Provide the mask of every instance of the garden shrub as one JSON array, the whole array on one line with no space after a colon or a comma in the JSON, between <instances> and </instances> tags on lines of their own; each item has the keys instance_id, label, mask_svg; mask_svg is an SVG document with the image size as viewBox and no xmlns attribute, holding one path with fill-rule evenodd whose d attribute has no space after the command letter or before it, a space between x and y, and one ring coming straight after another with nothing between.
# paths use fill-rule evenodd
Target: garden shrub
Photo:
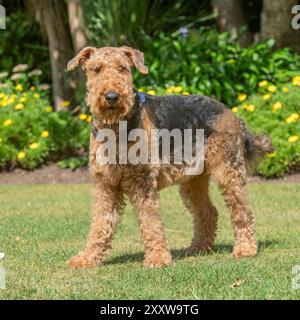
<instances>
[{"instance_id":1,"label":"garden shrub","mask_svg":"<svg viewBox=\"0 0 300 320\"><path fill-rule=\"evenodd\" d=\"M88 149L89 130L89 126L87 122L91 122L91 116L81 115L75 118L69 111L53 112L53 108L49 105L48 92L48 88L38 83L38 71L32 72L27 72L27 65L19 65L13 69L18 72L14 74L12 78L4 78L5 84L2 83L0 90L0 169L10 169L16 166L27 169L33 169L48 160L56 160L81 153ZM65 107L70 103L65 102Z\"/></svg>"},{"instance_id":2,"label":"garden shrub","mask_svg":"<svg viewBox=\"0 0 300 320\"><path fill-rule=\"evenodd\" d=\"M34 20L34 17L24 10L26 9L16 8L16 5L8 3L4 6L8 6L6 20L7 27L5 31L1 30L0 53L0 70L9 72L17 62L23 61L27 64L34 68L38 68L43 71L40 77L42 82L49 82L51 78L51 68L49 56L49 51L47 46L44 42L42 31L39 26Z\"/></svg>"},{"instance_id":3,"label":"garden shrub","mask_svg":"<svg viewBox=\"0 0 300 320\"><path fill-rule=\"evenodd\" d=\"M300 67L300 57L286 48L273 51L274 41L270 40L263 43L254 44L247 48L241 48L237 42L230 39L230 35L226 33L219 34L214 30L202 28L196 31L180 30L172 34L160 33L157 38L153 39L145 35L145 62L149 67L149 76L135 74L135 82L138 86L156 90L160 94L166 92L166 88L173 86L181 87L183 91L207 95L215 98L230 106L237 103L237 95L243 91L249 95L255 93L257 83L264 79L275 82L283 82L298 72Z\"/></svg>"},{"instance_id":4,"label":"garden shrub","mask_svg":"<svg viewBox=\"0 0 300 320\"><path fill-rule=\"evenodd\" d=\"M58 166L63 169L69 169L74 170L80 167L84 167L88 165L88 157L86 154L81 156L76 157L72 157L67 159L62 160L58 162Z\"/></svg>"},{"instance_id":5,"label":"garden shrub","mask_svg":"<svg viewBox=\"0 0 300 320\"><path fill-rule=\"evenodd\" d=\"M262 161L257 170L260 175L267 177L277 177L282 176L287 173L291 173L300 169L300 76L295 76L290 83L278 85L272 84L265 80L259 82L257 89L258 93L247 99L246 95L240 95L240 99L244 101L238 106L232 108L233 111L236 112L237 116L244 119L253 132L268 134L271 138L276 150Z\"/></svg>"}]
</instances>

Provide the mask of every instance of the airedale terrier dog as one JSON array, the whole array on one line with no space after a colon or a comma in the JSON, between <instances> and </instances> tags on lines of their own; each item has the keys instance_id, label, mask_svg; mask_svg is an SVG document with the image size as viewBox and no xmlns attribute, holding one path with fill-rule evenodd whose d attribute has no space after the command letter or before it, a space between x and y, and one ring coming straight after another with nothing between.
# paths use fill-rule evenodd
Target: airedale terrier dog
<instances>
[{"instance_id":1,"label":"airedale terrier dog","mask_svg":"<svg viewBox=\"0 0 300 320\"><path fill-rule=\"evenodd\" d=\"M248 203L245 189L247 168L252 163L274 150L268 137L251 134L242 120L238 119L233 112L224 105L208 97L199 95L177 95L157 96L140 93L134 88L131 67L135 67L140 73L147 74L148 70L144 63L143 52L126 46L97 48L86 47L68 63L68 70L72 70L81 65L87 76L87 103L90 108L93 118L90 140L90 155L89 162L91 177L93 182L92 203L93 216L85 249L69 260L68 264L73 268L89 268L98 266L110 250L113 234L123 208L125 194L132 203L139 221L141 237L145 247L145 256L144 265L148 267L159 267L173 263L166 240L159 208L159 190L173 184L180 184L180 193L186 206L192 212L194 224L193 238L190 247L186 250L189 255L211 250L216 236L218 214L209 197L209 182L212 177L221 189L230 210L235 239L233 254L236 258L255 256L258 249L254 231L254 218ZM97 133L104 129L110 129L117 133L120 121L127 121L128 131L138 128L143 129L150 135L151 129L204 129L204 168L201 174L187 176L184 164L127 164L118 163L108 164L101 164L96 153L103 142L97 139Z\"/></svg>"}]
</instances>

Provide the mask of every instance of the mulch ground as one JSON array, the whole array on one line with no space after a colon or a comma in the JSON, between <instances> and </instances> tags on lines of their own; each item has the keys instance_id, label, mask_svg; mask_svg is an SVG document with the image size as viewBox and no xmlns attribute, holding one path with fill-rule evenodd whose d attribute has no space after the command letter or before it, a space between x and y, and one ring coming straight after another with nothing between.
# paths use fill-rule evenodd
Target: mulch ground
<instances>
[{"instance_id":1,"label":"mulch ground","mask_svg":"<svg viewBox=\"0 0 300 320\"><path fill-rule=\"evenodd\" d=\"M61 169L55 164L51 164L40 168L33 171L29 171L18 169L14 170L10 172L0 172L0 184L72 184L89 183L89 176L87 168L80 168L73 171L69 169Z\"/></svg>"},{"instance_id":2,"label":"mulch ground","mask_svg":"<svg viewBox=\"0 0 300 320\"><path fill-rule=\"evenodd\" d=\"M38 169L31 171L27 171L19 169L9 172L0 172L0 184L72 184L89 183L89 176L87 168L80 168L73 171L68 169L62 169L58 168L56 164L51 164ZM250 183L300 183L300 173L296 173L279 179L263 179L257 176L249 177L248 179Z\"/></svg>"}]
</instances>

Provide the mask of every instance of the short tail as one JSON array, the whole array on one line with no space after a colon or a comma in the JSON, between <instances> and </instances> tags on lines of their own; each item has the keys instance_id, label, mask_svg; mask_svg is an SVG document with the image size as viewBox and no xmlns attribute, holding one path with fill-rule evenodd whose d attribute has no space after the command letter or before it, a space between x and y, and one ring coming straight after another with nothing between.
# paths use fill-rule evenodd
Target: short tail
<instances>
[{"instance_id":1,"label":"short tail","mask_svg":"<svg viewBox=\"0 0 300 320\"><path fill-rule=\"evenodd\" d=\"M241 121L240 119L243 130L245 139L245 152L247 168L249 171L253 171L258 164L260 160L264 158L265 156L274 152L275 150L274 146L272 144L271 140L268 136L264 135L255 135L251 133L245 124L242 120Z\"/></svg>"}]
</instances>

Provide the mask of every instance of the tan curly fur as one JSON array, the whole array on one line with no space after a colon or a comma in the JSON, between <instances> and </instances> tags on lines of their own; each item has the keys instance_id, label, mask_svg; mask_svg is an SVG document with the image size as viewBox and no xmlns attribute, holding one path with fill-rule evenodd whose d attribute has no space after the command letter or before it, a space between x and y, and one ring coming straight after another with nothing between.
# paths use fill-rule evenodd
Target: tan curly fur
<instances>
[{"instance_id":1,"label":"tan curly fur","mask_svg":"<svg viewBox=\"0 0 300 320\"><path fill-rule=\"evenodd\" d=\"M165 238L163 223L159 211L159 190L176 183L180 184L180 192L184 202L193 215L194 225L194 235L191 245L187 250L187 254L197 254L203 251L211 250L216 236L218 212L211 202L208 194L210 177L214 178L222 190L227 204L231 211L231 219L234 231L235 239L233 254L237 258L249 256L254 256L257 252L257 245L254 233L254 218L246 198L245 184L246 180L246 171L245 138L243 127L240 122L231 111L225 110L213 123L214 132L207 139L205 149L205 168L203 174L196 176L185 176L184 165L100 165L96 160L96 153L100 144L91 133L90 142L90 171L93 184L92 206L93 214L90 231L84 250L68 261L69 266L76 268L86 268L95 267L102 262L111 246L113 234L120 217L124 204L124 195L127 195L133 206L139 221L141 237L145 248L145 258L144 265L148 267L158 267L171 264L172 258ZM134 96L132 75L130 70L133 65L142 73L147 73L147 69L144 65L143 54L139 51L128 47L114 48L109 47L98 49L89 47L84 49L69 63L68 68L72 70L81 64L87 75L87 101L93 115L94 123L98 130L108 127L118 132L117 121L124 118L132 108ZM113 89L120 93L115 112L110 112L109 107L104 97L107 91ZM144 109L139 126L146 129L147 133L156 126Z\"/></svg>"}]
</instances>

